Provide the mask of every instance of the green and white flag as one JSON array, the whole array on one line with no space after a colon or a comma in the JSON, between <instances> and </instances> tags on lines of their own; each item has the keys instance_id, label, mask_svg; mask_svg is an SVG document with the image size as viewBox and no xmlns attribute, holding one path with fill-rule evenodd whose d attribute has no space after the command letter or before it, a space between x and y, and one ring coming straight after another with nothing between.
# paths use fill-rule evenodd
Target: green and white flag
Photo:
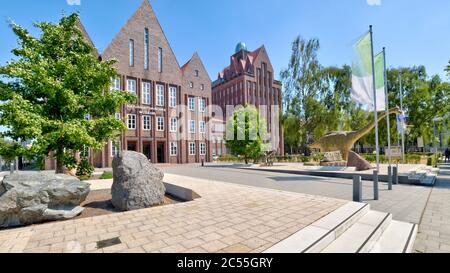
<instances>
[{"instance_id":1,"label":"green and white flag","mask_svg":"<svg viewBox=\"0 0 450 273\"><path fill-rule=\"evenodd\" d=\"M353 46L355 55L352 66L352 87L351 96L354 101L365 106L366 110L370 111L374 111L374 100L372 54L372 42L370 33L367 33ZM376 87L377 111L382 111L386 109L384 86L384 59L383 54L378 54L375 58L375 69Z\"/></svg>"}]
</instances>

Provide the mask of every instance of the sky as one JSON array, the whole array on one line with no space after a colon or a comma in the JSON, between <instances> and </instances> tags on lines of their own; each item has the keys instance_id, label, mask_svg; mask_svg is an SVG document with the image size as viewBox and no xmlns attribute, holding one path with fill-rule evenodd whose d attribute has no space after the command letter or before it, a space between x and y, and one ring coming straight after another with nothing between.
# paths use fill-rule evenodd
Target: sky
<instances>
[{"instance_id":1,"label":"sky","mask_svg":"<svg viewBox=\"0 0 450 273\"><path fill-rule=\"evenodd\" d=\"M195 51L199 53L213 81L217 78L217 73L229 64L229 58L238 42L243 41L251 51L262 45L266 46L277 76L282 69L287 67L291 51L291 43L298 34L307 39L318 38L320 42L319 61L326 66L338 66L351 63L352 53L352 44L373 24L375 50L380 52L384 45L387 49L387 62L389 67L425 65L429 74L438 74L448 80L443 70L450 59L450 0L275 0L150 0L151 3L180 64L184 64ZM0 13L0 66L12 58L10 51L17 45L16 40L7 23L8 18L27 28L31 28L34 21L49 21L56 22L62 15L78 11L85 26L99 51L104 50L127 20L144 0L16 0L2 2ZM81 5L69 5L77 2Z\"/></svg>"}]
</instances>

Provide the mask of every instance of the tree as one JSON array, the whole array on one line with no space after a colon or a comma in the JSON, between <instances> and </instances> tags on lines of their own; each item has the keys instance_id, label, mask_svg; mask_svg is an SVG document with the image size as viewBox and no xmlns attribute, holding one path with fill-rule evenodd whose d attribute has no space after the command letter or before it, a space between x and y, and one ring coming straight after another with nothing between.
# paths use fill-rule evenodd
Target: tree
<instances>
[{"instance_id":1,"label":"tree","mask_svg":"<svg viewBox=\"0 0 450 273\"><path fill-rule=\"evenodd\" d=\"M318 121L321 117L320 113L323 109L323 105L317 102L316 97L320 88L320 72L321 68L317 58L317 53L320 47L320 43L317 39L305 40L299 36L294 40L292 47L292 53L288 67L281 72L281 76L284 89L283 93L286 112L285 114L291 114L297 117L301 121L300 134L300 145L305 148L314 131L317 127Z\"/></svg>"},{"instance_id":2,"label":"tree","mask_svg":"<svg viewBox=\"0 0 450 273\"><path fill-rule=\"evenodd\" d=\"M294 149L296 153L298 151L297 150L301 143L301 120L296 116L290 113L287 113L283 118L282 122L283 124L285 140L285 146L286 144L289 149L291 154L294 154Z\"/></svg>"},{"instance_id":3,"label":"tree","mask_svg":"<svg viewBox=\"0 0 450 273\"><path fill-rule=\"evenodd\" d=\"M230 151L232 155L243 157L247 165L250 159L258 160L266 149L264 142L264 140L267 136L266 121L260 117L260 114L254 106L247 105L236 110L227 122L226 131L226 146Z\"/></svg>"},{"instance_id":4,"label":"tree","mask_svg":"<svg viewBox=\"0 0 450 273\"><path fill-rule=\"evenodd\" d=\"M78 26L79 19L77 14L63 17L57 24L43 22L34 24L41 32L40 37L33 37L29 31L13 23L9 24L19 41L19 47L12 51L16 58L0 68L0 100L4 102L0 107L0 124L9 129L3 135L17 141L33 140L31 148L23 152L42 159L52 153L57 157L57 173L63 173L65 158L70 157L88 147L98 150L103 148L107 141L114 138L125 130L124 122L115 118L115 114L123 104L132 103L136 98L127 92L116 92L108 90L112 79L117 76L113 61L100 61L94 49L87 41Z\"/></svg>"},{"instance_id":5,"label":"tree","mask_svg":"<svg viewBox=\"0 0 450 273\"><path fill-rule=\"evenodd\" d=\"M399 93L399 75L401 73L403 93L403 107L408 116L407 122L409 126L407 137L414 143L417 138L424 137L425 144L431 144L433 141L433 125L432 120L437 117L442 117L450 111L450 84L442 81L440 77L435 75L429 78L423 65L414 67L391 69L387 71L388 77L388 84L390 107L400 106ZM390 135L397 137L396 121L391 117L392 130ZM380 128L380 134L384 134L385 128Z\"/></svg>"},{"instance_id":6,"label":"tree","mask_svg":"<svg viewBox=\"0 0 450 273\"><path fill-rule=\"evenodd\" d=\"M449 65L447 66L445 70L448 74L450 77L450 62L449 60Z\"/></svg>"},{"instance_id":7,"label":"tree","mask_svg":"<svg viewBox=\"0 0 450 273\"><path fill-rule=\"evenodd\" d=\"M16 151L22 147L16 143L4 139L0 139L0 156L6 163L10 163L14 161L16 157Z\"/></svg>"}]
</instances>

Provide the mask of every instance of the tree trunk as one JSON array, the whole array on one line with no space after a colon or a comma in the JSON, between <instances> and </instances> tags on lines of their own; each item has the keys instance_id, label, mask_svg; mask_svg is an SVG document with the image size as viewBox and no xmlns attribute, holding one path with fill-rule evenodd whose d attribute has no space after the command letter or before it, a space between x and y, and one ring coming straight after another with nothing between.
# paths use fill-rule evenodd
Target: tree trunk
<instances>
[{"instance_id":1,"label":"tree trunk","mask_svg":"<svg viewBox=\"0 0 450 273\"><path fill-rule=\"evenodd\" d=\"M59 147L56 153L56 174L64 174L64 161L63 163L64 155L64 148L60 147Z\"/></svg>"}]
</instances>

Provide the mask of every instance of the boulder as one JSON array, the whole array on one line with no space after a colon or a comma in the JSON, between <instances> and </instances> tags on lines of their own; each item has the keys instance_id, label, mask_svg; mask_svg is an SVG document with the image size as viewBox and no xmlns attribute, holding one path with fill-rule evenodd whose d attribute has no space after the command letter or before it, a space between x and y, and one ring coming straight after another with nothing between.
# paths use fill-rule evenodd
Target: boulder
<instances>
[{"instance_id":1,"label":"boulder","mask_svg":"<svg viewBox=\"0 0 450 273\"><path fill-rule=\"evenodd\" d=\"M362 171L369 170L373 168L371 164L366 160L356 153L352 151L350 151L348 155L348 158L347 167L355 167L356 169L356 171Z\"/></svg>"},{"instance_id":2,"label":"boulder","mask_svg":"<svg viewBox=\"0 0 450 273\"><path fill-rule=\"evenodd\" d=\"M11 227L20 226L38 223L46 221L68 219L75 217L80 214L84 209L79 206L87 197L90 191L90 185L81 181L77 178L66 175L47 172L21 172L21 173L5 176L0 186L0 227Z\"/></svg>"},{"instance_id":3,"label":"boulder","mask_svg":"<svg viewBox=\"0 0 450 273\"><path fill-rule=\"evenodd\" d=\"M324 157L323 162L338 162L343 161L342 155L340 151L331 151L333 152L328 152L324 153Z\"/></svg>"},{"instance_id":4,"label":"boulder","mask_svg":"<svg viewBox=\"0 0 450 273\"><path fill-rule=\"evenodd\" d=\"M320 162L320 166L327 167L343 167L347 166L347 162L343 160L342 155L340 151L334 151L332 152L328 152L324 153L324 159Z\"/></svg>"},{"instance_id":5,"label":"boulder","mask_svg":"<svg viewBox=\"0 0 450 273\"><path fill-rule=\"evenodd\" d=\"M150 163L146 156L140 153L129 151L123 151L120 155L113 160L113 174L112 199L112 203L118 210L127 211L148 208L153 206L163 204L166 190L163 182L164 175L163 172Z\"/></svg>"}]
</instances>

